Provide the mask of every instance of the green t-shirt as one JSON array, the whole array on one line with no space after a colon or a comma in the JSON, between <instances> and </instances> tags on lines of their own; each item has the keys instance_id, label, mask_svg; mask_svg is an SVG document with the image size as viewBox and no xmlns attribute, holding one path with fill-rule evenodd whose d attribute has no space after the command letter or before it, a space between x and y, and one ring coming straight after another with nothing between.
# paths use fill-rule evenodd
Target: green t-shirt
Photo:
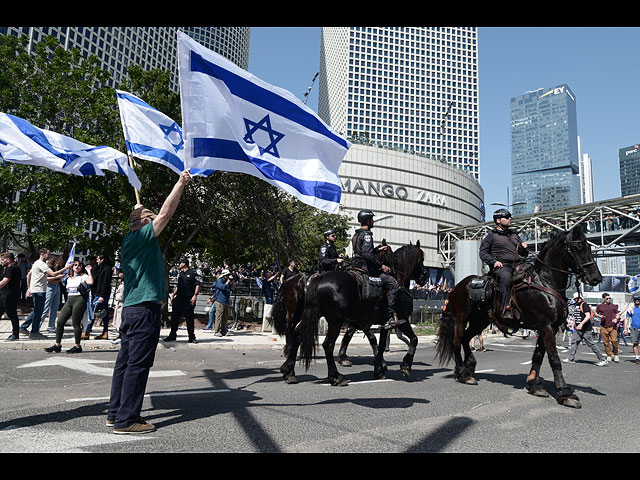
<instances>
[{"instance_id":1,"label":"green t-shirt","mask_svg":"<svg viewBox=\"0 0 640 480\"><path fill-rule=\"evenodd\" d=\"M138 230L129 232L123 239L121 247L121 261L124 277L124 291L123 295L124 301L123 306L131 306L146 302L161 302L166 301L166 276L164 259L153 229L154 224L150 223Z\"/></svg>"}]
</instances>

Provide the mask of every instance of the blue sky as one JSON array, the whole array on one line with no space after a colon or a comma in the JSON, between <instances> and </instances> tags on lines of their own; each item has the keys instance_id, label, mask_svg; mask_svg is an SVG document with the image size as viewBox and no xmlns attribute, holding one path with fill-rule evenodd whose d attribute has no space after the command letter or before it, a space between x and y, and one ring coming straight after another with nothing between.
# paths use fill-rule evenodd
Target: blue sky
<instances>
[{"instance_id":1,"label":"blue sky","mask_svg":"<svg viewBox=\"0 0 640 480\"><path fill-rule=\"evenodd\" d=\"M478 27L478 39L481 185L484 189L488 218L497 207L490 204L495 202L506 203L511 180L510 169L509 99L530 90L567 84L576 97L578 132L581 138L582 151L590 155L593 160L595 201L621 196L617 149L640 143L640 27ZM252 27L249 71L263 80L288 90L301 99L319 68L320 48L320 27ZM317 112L317 81L307 104Z\"/></svg>"}]
</instances>

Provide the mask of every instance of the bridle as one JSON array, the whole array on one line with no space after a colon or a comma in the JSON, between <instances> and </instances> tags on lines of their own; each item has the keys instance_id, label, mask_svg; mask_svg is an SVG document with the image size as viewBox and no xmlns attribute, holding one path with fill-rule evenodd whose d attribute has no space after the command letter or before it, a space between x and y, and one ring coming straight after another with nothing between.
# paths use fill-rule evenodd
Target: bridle
<instances>
[{"instance_id":1,"label":"bridle","mask_svg":"<svg viewBox=\"0 0 640 480\"><path fill-rule=\"evenodd\" d=\"M584 281L584 277L586 274L586 267L596 264L595 260L587 261L589 262L582 263L575 252L574 244L584 244L583 240L569 240L565 239L565 244L566 252L572 257L577 268L566 270L550 265L537 257L535 261L539 262L543 265L553 270L570 275L575 275L577 279Z\"/></svg>"}]
</instances>

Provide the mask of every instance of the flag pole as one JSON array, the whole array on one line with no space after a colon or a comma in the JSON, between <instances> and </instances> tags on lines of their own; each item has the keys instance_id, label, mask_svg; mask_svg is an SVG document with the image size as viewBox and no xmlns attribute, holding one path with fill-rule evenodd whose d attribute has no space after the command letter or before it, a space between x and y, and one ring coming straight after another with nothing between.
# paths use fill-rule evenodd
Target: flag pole
<instances>
[{"instance_id":1,"label":"flag pole","mask_svg":"<svg viewBox=\"0 0 640 480\"><path fill-rule=\"evenodd\" d=\"M137 205L141 205L140 195L138 189L134 187L134 193L135 191ZM134 165L133 160L129 152L127 152L127 155L129 160L129 164L132 169L134 169Z\"/></svg>"}]
</instances>

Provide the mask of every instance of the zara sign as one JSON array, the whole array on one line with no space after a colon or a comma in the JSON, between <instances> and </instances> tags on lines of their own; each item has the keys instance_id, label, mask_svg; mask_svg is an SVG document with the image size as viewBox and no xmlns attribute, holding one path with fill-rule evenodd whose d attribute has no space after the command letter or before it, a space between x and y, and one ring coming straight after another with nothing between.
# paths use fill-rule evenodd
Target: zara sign
<instances>
[{"instance_id":1,"label":"zara sign","mask_svg":"<svg viewBox=\"0 0 640 480\"><path fill-rule=\"evenodd\" d=\"M346 179L342 180L342 191L349 193L391 198L408 201L414 201L423 204L447 208L446 196L428 191L401 186L395 186L389 183L376 182L372 181L365 181L358 179Z\"/></svg>"}]
</instances>

